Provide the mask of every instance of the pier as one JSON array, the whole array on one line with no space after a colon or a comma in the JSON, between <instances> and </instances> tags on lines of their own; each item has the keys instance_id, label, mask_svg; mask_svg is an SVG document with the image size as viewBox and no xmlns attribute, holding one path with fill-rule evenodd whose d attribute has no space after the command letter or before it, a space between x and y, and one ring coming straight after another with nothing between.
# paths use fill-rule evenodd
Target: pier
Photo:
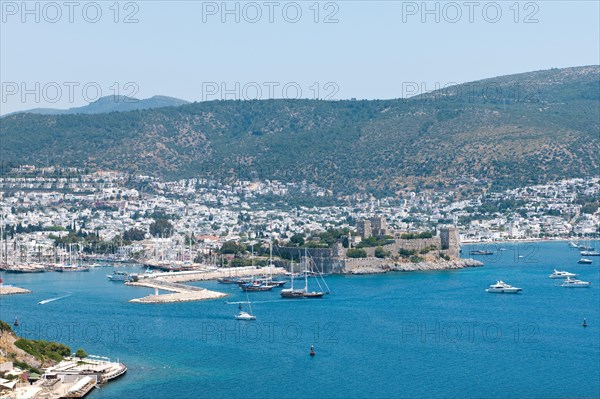
<instances>
[{"instance_id":1,"label":"pier","mask_svg":"<svg viewBox=\"0 0 600 399\"><path fill-rule=\"evenodd\" d=\"M255 267L242 267L238 268L234 268L210 270L173 272L163 273L155 273L137 276L137 281L129 281L124 284L131 286L154 288L155 293L144 297L130 300L130 302L139 303L169 303L216 299L227 296L227 294L198 287L181 284L183 282L215 280L219 278L232 276L239 277L250 277L255 275L272 274L282 274L286 272L283 268L271 267L265 267L258 269ZM169 294L159 294L159 290L173 292Z\"/></svg>"},{"instance_id":2,"label":"pier","mask_svg":"<svg viewBox=\"0 0 600 399\"><path fill-rule=\"evenodd\" d=\"M32 291L22 288L11 286L6 286L2 285L1 287L0 285L0 295L4 295L21 294L31 293Z\"/></svg>"}]
</instances>

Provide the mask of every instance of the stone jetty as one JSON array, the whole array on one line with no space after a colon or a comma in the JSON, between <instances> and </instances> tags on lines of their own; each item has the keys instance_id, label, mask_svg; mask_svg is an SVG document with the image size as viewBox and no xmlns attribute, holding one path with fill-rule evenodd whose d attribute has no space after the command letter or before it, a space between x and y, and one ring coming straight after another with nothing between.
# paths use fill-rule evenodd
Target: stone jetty
<instances>
[{"instance_id":1,"label":"stone jetty","mask_svg":"<svg viewBox=\"0 0 600 399\"><path fill-rule=\"evenodd\" d=\"M12 286L8 285L8 286L3 285L1 286L0 287L0 295L4 295L21 294L31 293L32 291L22 288Z\"/></svg>"},{"instance_id":2,"label":"stone jetty","mask_svg":"<svg viewBox=\"0 0 600 399\"><path fill-rule=\"evenodd\" d=\"M216 299L227 296L227 294L198 287L181 284L183 282L215 280L221 278L233 276L236 277L250 277L255 275L284 274L286 269L274 267L265 267L258 269L255 267L241 267L239 268L193 271L154 273L146 275L139 275L136 281L127 282L125 285L151 288L155 288L155 294L136 299L129 300L130 302L141 303L169 303L194 301ZM158 294L159 290L173 292L168 294Z\"/></svg>"}]
</instances>

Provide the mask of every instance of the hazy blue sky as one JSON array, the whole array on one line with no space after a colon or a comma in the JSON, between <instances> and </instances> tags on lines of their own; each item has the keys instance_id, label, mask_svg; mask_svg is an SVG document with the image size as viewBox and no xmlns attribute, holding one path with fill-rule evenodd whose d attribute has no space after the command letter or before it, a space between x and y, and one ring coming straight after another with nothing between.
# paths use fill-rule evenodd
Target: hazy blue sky
<instances>
[{"instance_id":1,"label":"hazy blue sky","mask_svg":"<svg viewBox=\"0 0 600 399\"><path fill-rule=\"evenodd\" d=\"M222 2L181 1L93 2L73 2L73 7L63 3L27 2L28 14L20 2L2 1L1 50L2 114L37 107L65 108L82 105L102 94L135 94L139 99L161 94L193 101L220 98L248 98L261 97L296 97L299 89L303 98L397 98L406 95L406 85L424 84L426 88L507 74L559 67L600 64L599 1L428 2L426 6L430 13L425 15L422 2L381 1L289 2L285 1L229 2L225 6L233 12L225 15Z\"/></svg>"}]
</instances>

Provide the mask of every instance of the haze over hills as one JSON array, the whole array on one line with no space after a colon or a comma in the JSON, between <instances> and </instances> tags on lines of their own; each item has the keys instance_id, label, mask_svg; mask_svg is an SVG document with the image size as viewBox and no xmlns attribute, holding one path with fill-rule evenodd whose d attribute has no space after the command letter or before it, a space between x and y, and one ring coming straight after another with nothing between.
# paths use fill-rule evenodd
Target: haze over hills
<instances>
[{"instance_id":1,"label":"haze over hills","mask_svg":"<svg viewBox=\"0 0 600 399\"><path fill-rule=\"evenodd\" d=\"M497 189L569 177L598 175L600 143L600 66L585 66L504 76L455 86L407 99L359 101L285 100L237 101L216 101L186 104L182 106L88 115L53 115L17 114L3 118L0 129L2 159L16 164L57 165L115 169L173 179L186 177L255 178L313 182L341 193L367 192L386 196L402 189L452 187L457 181L482 180Z\"/></svg>"},{"instance_id":2,"label":"haze over hills","mask_svg":"<svg viewBox=\"0 0 600 399\"><path fill-rule=\"evenodd\" d=\"M47 115L62 115L85 114L94 114L114 112L125 112L134 110L160 108L165 107L178 106L189 103L187 101L171 97L158 95L147 99L141 99L125 96L113 96L102 97L95 101L85 106L69 108L70 109L38 108L12 113L13 115L19 113L27 113Z\"/></svg>"}]
</instances>

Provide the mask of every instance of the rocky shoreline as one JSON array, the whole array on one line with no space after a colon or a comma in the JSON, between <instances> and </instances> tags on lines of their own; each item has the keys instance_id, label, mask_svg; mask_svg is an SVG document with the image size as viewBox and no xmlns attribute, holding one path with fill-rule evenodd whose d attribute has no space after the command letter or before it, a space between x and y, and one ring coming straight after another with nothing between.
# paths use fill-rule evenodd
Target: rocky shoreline
<instances>
[{"instance_id":1,"label":"rocky shoreline","mask_svg":"<svg viewBox=\"0 0 600 399\"><path fill-rule=\"evenodd\" d=\"M459 260L439 261L428 261L415 263L411 262L395 263L390 263L374 266L357 267L345 273L346 274L358 275L369 274L380 274L395 271L405 272L416 271L452 270L470 267L479 267L484 266L482 262L472 259L457 259Z\"/></svg>"}]
</instances>

